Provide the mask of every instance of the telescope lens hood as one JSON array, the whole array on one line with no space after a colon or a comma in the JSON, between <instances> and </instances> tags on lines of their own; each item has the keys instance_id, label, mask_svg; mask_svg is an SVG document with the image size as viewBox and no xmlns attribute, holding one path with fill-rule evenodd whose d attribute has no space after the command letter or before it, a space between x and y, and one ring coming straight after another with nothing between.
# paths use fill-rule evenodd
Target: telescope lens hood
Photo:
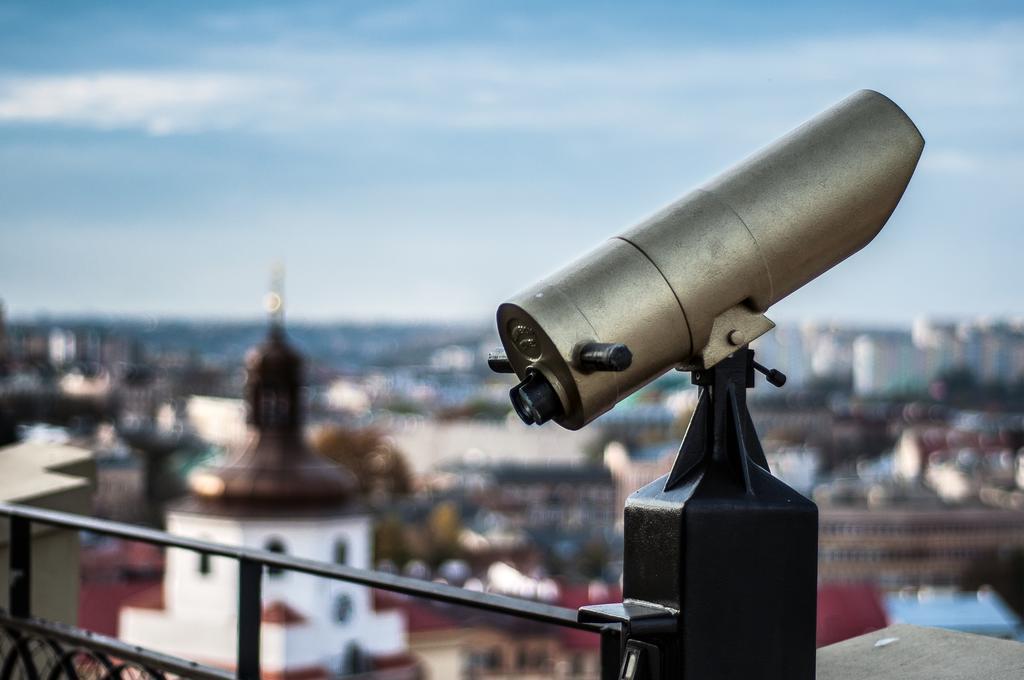
<instances>
[{"instance_id":1,"label":"telescope lens hood","mask_svg":"<svg viewBox=\"0 0 1024 680\"><path fill-rule=\"evenodd\" d=\"M522 382L510 390L510 398L515 411L526 425L536 424L540 425L555 417L562 415L562 405L554 389L546 378L538 371L530 368Z\"/></svg>"}]
</instances>

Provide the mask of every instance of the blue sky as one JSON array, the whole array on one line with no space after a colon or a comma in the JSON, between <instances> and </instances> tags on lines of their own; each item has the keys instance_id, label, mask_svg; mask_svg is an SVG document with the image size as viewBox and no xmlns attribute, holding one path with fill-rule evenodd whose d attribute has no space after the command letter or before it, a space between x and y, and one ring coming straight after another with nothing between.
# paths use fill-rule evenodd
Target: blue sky
<instances>
[{"instance_id":1,"label":"blue sky","mask_svg":"<svg viewBox=\"0 0 1024 680\"><path fill-rule=\"evenodd\" d=\"M259 301L275 261L286 265L289 315L309 319L488 319L501 300L662 206L856 89L868 87L887 93L914 118L928 141L922 163L891 223L867 249L775 307L769 316L897 323L919 316L1024 315L1024 235L1024 12L1010 3L751 3L577 3L573 2L13 3L0 4L0 296L14 314L93 313L251 317L259 314Z\"/></svg>"}]
</instances>

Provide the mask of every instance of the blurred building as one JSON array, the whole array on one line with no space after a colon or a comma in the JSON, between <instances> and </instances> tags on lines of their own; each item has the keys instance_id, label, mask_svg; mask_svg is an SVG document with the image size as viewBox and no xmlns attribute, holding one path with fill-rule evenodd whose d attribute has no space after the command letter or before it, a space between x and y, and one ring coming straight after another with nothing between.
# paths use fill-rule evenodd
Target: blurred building
<instances>
[{"instance_id":1,"label":"blurred building","mask_svg":"<svg viewBox=\"0 0 1024 680\"><path fill-rule=\"evenodd\" d=\"M74 362L77 356L76 351L76 338L74 332L61 328L54 328L50 331L49 338L49 360L51 364L56 367L62 367Z\"/></svg>"},{"instance_id":2,"label":"blurred building","mask_svg":"<svg viewBox=\"0 0 1024 680\"><path fill-rule=\"evenodd\" d=\"M151 522L153 518L148 506L146 495L145 464L138 458L125 451L113 451L100 454L96 457L97 483L92 505L92 514L100 518L135 524L145 524Z\"/></svg>"},{"instance_id":3,"label":"blurred building","mask_svg":"<svg viewBox=\"0 0 1024 680\"><path fill-rule=\"evenodd\" d=\"M884 484L854 484L834 483L816 490L814 498L819 505L819 578L822 583L872 583L886 590L925 586L953 587L965 584L973 573L1011 551L1024 549L1024 511L976 507L947 506L931 493L919 488Z\"/></svg>"},{"instance_id":4,"label":"blurred building","mask_svg":"<svg viewBox=\"0 0 1024 680\"><path fill-rule=\"evenodd\" d=\"M664 403L652 403L638 402L638 397L634 395L601 416L592 426L585 428L579 432L589 432L600 431L605 441L614 440L624 442L633 448L644 447L669 440L681 438L686 423L696 404L697 389L683 389L668 396Z\"/></svg>"},{"instance_id":5,"label":"blurred building","mask_svg":"<svg viewBox=\"0 0 1024 680\"><path fill-rule=\"evenodd\" d=\"M923 367L925 378L932 380L955 369L965 367L965 358L962 344L959 339L957 324L932 320L925 318L920 318L915 320L912 326L912 342L923 354Z\"/></svg>"},{"instance_id":6,"label":"blurred building","mask_svg":"<svg viewBox=\"0 0 1024 680\"><path fill-rule=\"evenodd\" d=\"M1016 428L998 427L987 428L981 427L968 428L942 423L905 428L895 448L894 471L902 479L922 482L937 493L943 500L952 503L989 501L994 492L1006 492L1009 505L1024 509L1024 494L1018 477L1024 464L1024 432L1017 423Z\"/></svg>"},{"instance_id":7,"label":"blurred building","mask_svg":"<svg viewBox=\"0 0 1024 680\"><path fill-rule=\"evenodd\" d=\"M189 396L185 405L185 420L187 427L201 439L209 443L226 449L235 448L243 444L247 435L246 408L244 401L240 399L204 396Z\"/></svg>"},{"instance_id":8,"label":"blurred building","mask_svg":"<svg viewBox=\"0 0 1024 680\"><path fill-rule=\"evenodd\" d=\"M765 449L766 460L772 473L793 489L802 494L809 497L817 481L821 458L820 451L813 447L803 446L777 446L767 445Z\"/></svg>"},{"instance_id":9,"label":"blurred building","mask_svg":"<svg viewBox=\"0 0 1024 680\"><path fill-rule=\"evenodd\" d=\"M876 333L857 336L852 345L853 364L853 385L854 393L861 396L904 394L921 392L927 384L922 355L914 345L909 334L900 332Z\"/></svg>"},{"instance_id":10,"label":"blurred building","mask_svg":"<svg viewBox=\"0 0 1024 680\"><path fill-rule=\"evenodd\" d=\"M1019 616L1013 612L995 591L988 589L972 592L960 592L949 590L923 589L911 592L891 593L883 596L890 623L902 623L920 626L934 627L1011 640L1024 640L1024 624Z\"/></svg>"},{"instance_id":11,"label":"blurred building","mask_svg":"<svg viewBox=\"0 0 1024 680\"><path fill-rule=\"evenodd\" d=\"M838 381L842 382L847 381L856 369L856 365L853 350L853 343L858 331L850 328L844 328L830 324L810 324L802 326L803 343L810 362L811 374L815 380L830 382Z\"/></svg>"},{"instance_id":12,"label":"blurred building","mask_svg":"<svg viewBox=\"0 0 1024 680\"><path fill-rule=\"evenodd\" d=\"M370 568L372 561L371 518L361 509L352 473L314 454L303 441L300 393L302 360L285 340L283 328L274 323L265 342L247 356L246 403L251 432L245 446L235 450L227 462L192 475L191 495L167 512L167 531L178 535L225 544L259 548L314 560ZM369 591L354 585L269 568L263 589L262 666L268 677L328 678L383 669L404 669L404 677L411 677L414 670L406 654L405 625L399 611L376 612ZM121 610L120 635L129 642L229 667L234 663L239 574L237 565L229 560L181 551L169 552L164 583L149 601L140 601Z\"/></svg>"},{"instance_id":13,"label":"blurred building","mask_svg":"<svg viewBox=\"0 0 1024 680\"><path fill-rule=\"evenodd\" d=\"M990 322L985 319L960 325L959 334L965 366L972 371L981 383L987 385L1016 383L1024 376L1024 333L1018 324L1011 324L1004 322Z\"/></svg>"},{"instance_id":14,"label":"blurred building","mask_svg":"<svg viewBox=\"0 0 1024 680\"><path fill-rule=\"evenodd\" d=\"M615 486L616 527L620 532L623 527L623 511L627 498L634 492L670 471L679 447L678 442L667 442L640 448L629 449L619 441L612 441L604 449L604 463L611 473Z\"/></svg>"},{"instance_id":15,"label":"blurred building","mask_svg":"<svg viewBox=\"0 0 1024 680\"><path fill-rule=\"evenodd\" d=\"M592 429L571 432L558 427L542 428L528 427L514 417L499 421L469 420L443 421L419 417L393 419L386 427L397 449L402 451L413 472L417 475L433 471L445 465L517 463L524 464L579 464L585 462L587 449L599 434Z\"/></svg>"},{"instance_id":16,"label":"blurred building","mask_svg":"<svg viewBox=\"0 0 1024 680\"><path fill-rule=\"evenodd\" d=\"M564 532L591 532L612 526L619 509L615 504L615 492L611 473L600 465L530 465L503 463L490 466L454 466L433 476L433 487L437 490L451 491L457 490L476 506L487 511L499 513L512 528Z\"/></svg>"}]
</instances>

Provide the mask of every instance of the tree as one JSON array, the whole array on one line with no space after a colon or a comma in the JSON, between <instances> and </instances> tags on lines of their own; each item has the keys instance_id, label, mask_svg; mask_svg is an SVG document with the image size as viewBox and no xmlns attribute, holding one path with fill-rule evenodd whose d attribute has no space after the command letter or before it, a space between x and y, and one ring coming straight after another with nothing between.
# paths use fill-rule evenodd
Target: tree
<instances>
[{"instance_id":1,"label":"tree","mask_svg":"<svg viewBox=\"0 0 1024 680\"><path fill-rule=\"evenodd\" d=\"M374 545L375 553L375 562L378 563L383 560L389 560L399 566L404 564L413 556L406 536L406 527L399 516L395 514L389 514L376 524Z\"/></svg>"},{"instance_id":2,"label":"tree","mask_svg":"<svg viewBox=\"0 0 1024 680\"><path fill-rule=\"evenodd\" d=\"M411 489L411 477L404 457L384 434L375 428L350 428L339 426L330 426L322 429L313 436L313 449L350 470L356 477L362 493L373 500L382 500L409 493Z\"/></svg>"},{"instance_id":3,"label":"tree","mask_svg":"<svg viewBox=\"0 0 1024 680\"><path fill-rule=\"evenodd\" d=\"M460 556L459 538L462 531L462 520L458 509L453 502L445 501L435 506L428 517L427 528L430 541L430 560L433 564L437 565L446 560L455 558Z\"/></svg>"}]
</instances>

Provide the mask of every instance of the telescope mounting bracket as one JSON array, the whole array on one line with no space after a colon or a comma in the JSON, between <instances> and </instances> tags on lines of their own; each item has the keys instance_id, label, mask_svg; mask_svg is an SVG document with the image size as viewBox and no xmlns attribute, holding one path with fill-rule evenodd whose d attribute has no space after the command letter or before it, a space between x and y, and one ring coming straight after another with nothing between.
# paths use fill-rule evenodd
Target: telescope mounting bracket
<instances>
[{"instance_id":1,"label":"telescope mounting bracket","mask_svg":"<svg viewBox=\"0 0 1024 680\"><path fill-rule=\"evenodd\" d=\"M630 495L624 510L623 602L580 608L578 621L621 626L619 677L634 680L744 680L755 677L765 680L813 680L815 664L815 617L817 550L817 507L771 474L746 404L746 390L754 385L756 372L761 371L772 384L781 385L786 377L754 362L754 352L743 345L708 369L693 369L692 382L700 388L698 401L671 471Z\"/></svg>"},{"instance_id":2,"label":"telescope mounting bracket","mask_svg":"<svg viewBox=\"0 0 1024 680\"><path fill-rule=\"evenodd\" d=\"M753 310L743 302L724 311L713 320L709 339L700 352L696 353L690 363L681 366L679 370L708 370L754 340L775 327L775 323L759 312Z\"/></svg>"}]
</instances>

